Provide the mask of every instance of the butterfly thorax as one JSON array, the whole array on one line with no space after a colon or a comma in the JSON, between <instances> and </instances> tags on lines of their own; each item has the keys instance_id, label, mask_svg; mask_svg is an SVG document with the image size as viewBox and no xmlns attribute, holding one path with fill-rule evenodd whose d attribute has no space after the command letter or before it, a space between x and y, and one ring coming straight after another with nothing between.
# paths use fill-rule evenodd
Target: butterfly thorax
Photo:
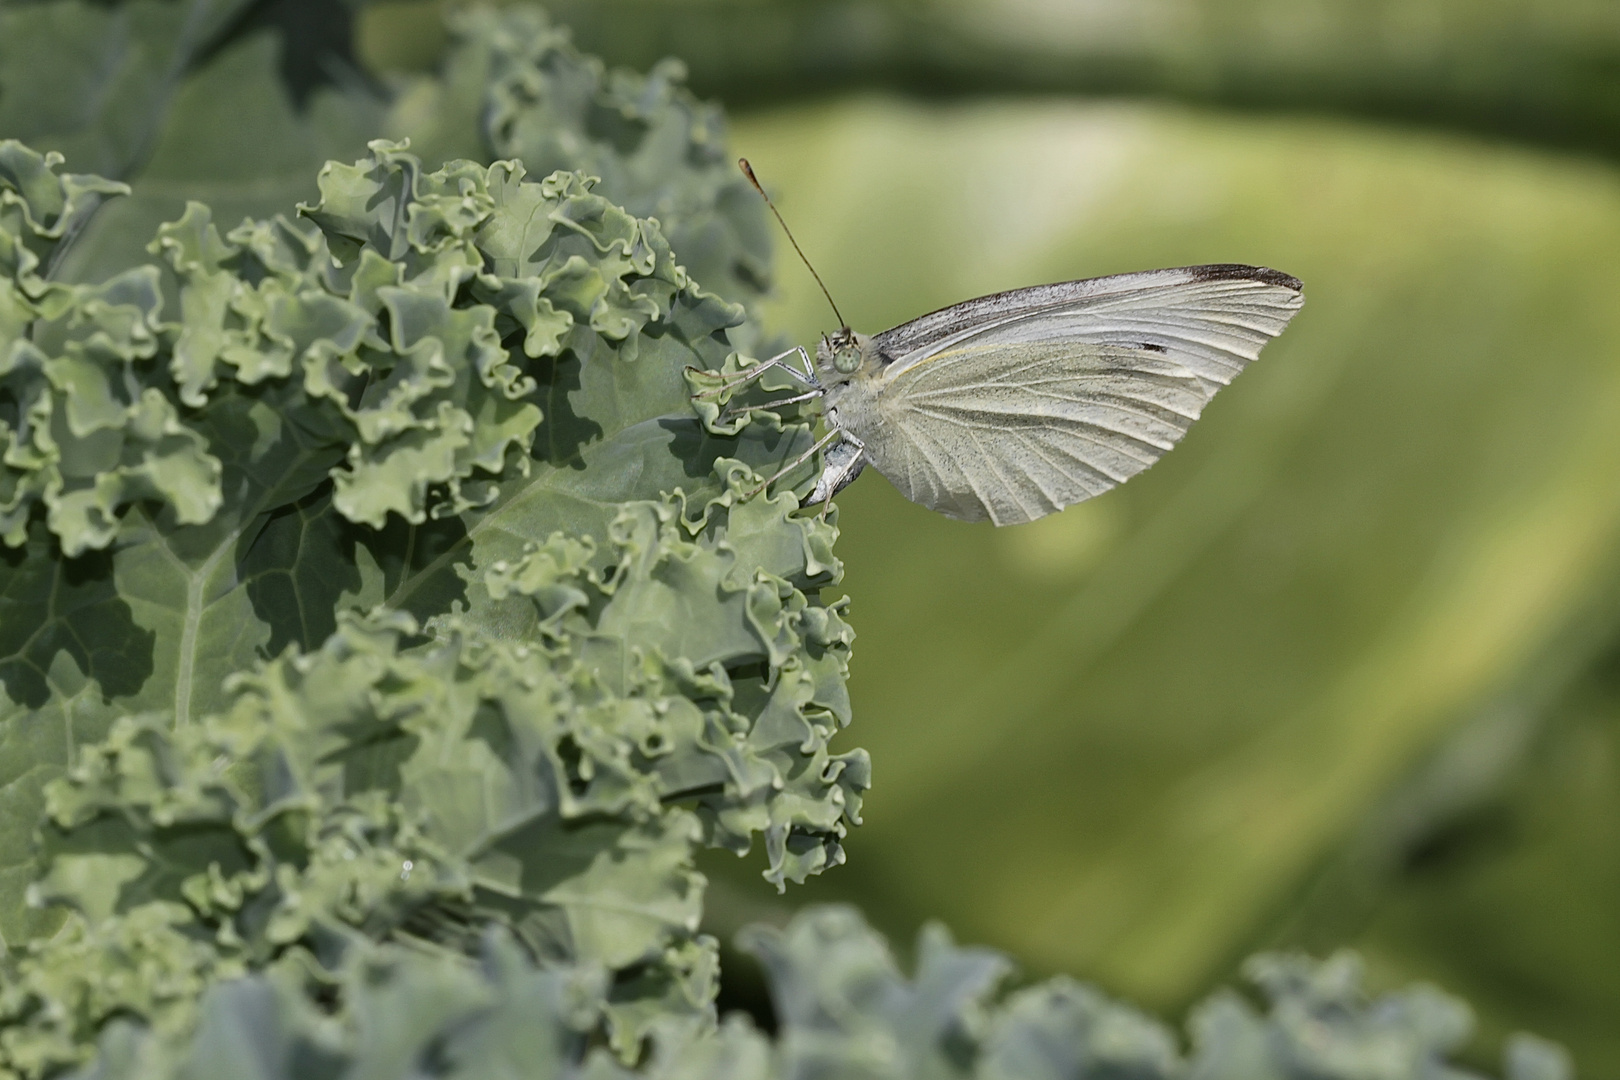
<instances>
[{"instance_id":1,"label":"butterfly thorax","mask_svg":"<svg viewBox=\"0 0 1620 1080\"><path fill-rule=\"evenodd\" d=\"M880 394L883 384L881 373L889 360L872 338L845 328L835 334L822 337L816 356L816 373L822 384L824 417L829 427L856 437L856 444L879 450L891 435L885 422L878 414L881 408ZM858 471L858 467L844 474L846 484Z\"/></svg>"},{"instance_id":2,"label":"butterfly thorax","mask_svg":"<svg viewBox=\"0 0 1620 1080\"><path fill-rule=\"evenodd\" d=\"M876 375L881 366L880 352L871 338L845 327L831 335L824 335L817 347L815 367L817 375L824 387L831 389L861 378L869 378Z\"/></svg>"}]
</instances>

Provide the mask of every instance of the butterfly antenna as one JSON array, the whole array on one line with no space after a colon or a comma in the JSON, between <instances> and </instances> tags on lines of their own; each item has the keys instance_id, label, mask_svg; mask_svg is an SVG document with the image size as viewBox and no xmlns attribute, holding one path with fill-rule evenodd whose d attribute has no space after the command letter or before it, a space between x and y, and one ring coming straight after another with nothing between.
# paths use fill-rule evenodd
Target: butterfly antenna
<instances>
[{"instance_id":1,"label":"butterfly antenna","mask_svg":"<svg viewBox=\"0 0 1620 1080\"><path fill-rule=\"evenodd\" d=\"M762 197L782 228L792 246L817 283L839 321L840 326L847 329L848 324L843 318L824 283L797 243L786 223L754 173L753 169L746 158L739 158L738 163L743 173Z\"/></svg>"}]
</instances>

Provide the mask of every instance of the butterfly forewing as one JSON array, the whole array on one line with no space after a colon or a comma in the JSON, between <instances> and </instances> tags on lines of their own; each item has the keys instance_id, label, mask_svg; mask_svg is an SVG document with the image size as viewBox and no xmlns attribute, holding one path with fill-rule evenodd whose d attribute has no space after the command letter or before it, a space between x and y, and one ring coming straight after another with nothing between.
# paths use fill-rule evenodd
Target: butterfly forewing
<instances>
[{"instance_id":1,"label":"butterfly forewing","mask_svg":"<svg viewBox=\"0 0 1620 1080\"><path fill-rule=\"evenodd\" d=\"M1224 386L1255 357L1266 342L1280 333L1304 301L1298 280L1269 269L1235 265L1216 265L1136 273L1039 286L971 300L924 316L873 338L896 372L939 351L972 340L981 344L1050 341L1157 347L1206 380Z\"/></svg>"},{"instance_id":2,"label":"butterfly forewing","mask_svg":"<svg viewBox=\"0 0 1620 1080\"><path fill-rule=\"evenodd\" d=\"M1302 303L1298 281L1270 270L1223 266L1168 270L1036 287L972 301L933 313L873 338L888 362L876 378L851 385L839 406L842 424L864 441L871 461L909 498L953 517L1009 524L1029 521L1107 490L1153 464L1180 439L1216 390L1234 377L1286 324Z\"/></svg>"}]
</instances>

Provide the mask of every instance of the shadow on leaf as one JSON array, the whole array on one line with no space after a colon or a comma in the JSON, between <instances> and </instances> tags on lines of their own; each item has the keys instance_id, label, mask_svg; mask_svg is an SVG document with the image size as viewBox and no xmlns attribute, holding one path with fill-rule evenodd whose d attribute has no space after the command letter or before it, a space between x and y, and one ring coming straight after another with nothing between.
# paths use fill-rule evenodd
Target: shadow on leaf
<instances>
[{"instance_id":1,"label":"shadow on leaf","mask_svg":"<svg viewBox=\"0 0 1620 1080\"><path fill-rule=\"evenodd\" d=\"M130 605L118 595L111 552L92 552L71 560L64 559L41 524L36 523L22 549L0 548L0 682L12 700L34 710L46 705L54 689L65 697L80 692L83 681L95 680L105 701L136 694L153 673L155 633L137 626ZM76 673L58 663L63 653L72 661Z\"/></svg>"},{"instance_id":2,"label":"shadow on leaf","mask_svg":"<svg viewBox=\"0 0 1620 1080\"><path fill-rule=\"evenodd\" d=\"M391 514L384 529L376 530L349 522L333 509L329 484L303 499L276 511L243 551L238 565L254 610L271 628L265 655L276 656L290 643L305 651L317 649L335 630L339 610L364 611L389 600L404 580L424 571L466 538L466 527L454 518L413 525ZM465 582L447 567L433 577L433 587L414 589L404 607L421 621L447 610L465 595Z\"/></svg>"}]
</instances>

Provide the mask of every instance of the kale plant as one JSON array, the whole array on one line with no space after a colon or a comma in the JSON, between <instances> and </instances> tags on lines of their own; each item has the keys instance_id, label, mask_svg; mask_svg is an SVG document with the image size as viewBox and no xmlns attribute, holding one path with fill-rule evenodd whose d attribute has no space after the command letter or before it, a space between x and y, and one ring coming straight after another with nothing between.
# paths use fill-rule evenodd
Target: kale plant
<instances>
[{"instance_id":1,"label":"kale plant","mask_svg":"<svg viewBox=\"0 0 1620 1080\"><path fill-rule=\"evenodd\" d=\"M493 921L507 925L536 956L600 963L620 979L616 1034L638 1038L649 998L706 1006L713 944L696 938L701 888L690 861L698 842L740 847L764 833L773 880L800 878L840 859L838 841L866 783L864 757L830 755L826 739L849 715L842 685L850 633L816 587L836 578L829 525L791 516L792 495L743 500L751 469L795 450L804 433L755 425L738 440L708 437L688 408L682 367L721 365L741 309L701 290L675 261L657 224L620 211L575 173L530 181L517 163L456 163L434 173L390 143L356 166L329 165L305 221L249 222L223 233L197 204L152 243L179 280L179 320L165 320L156 266L136 267L98 287L52 285L37 274L53 242L105 187L11 143L3 149L16 228L7 305L6 625L19 637L5 675L11 726L72 751L70 762L18 762L13 805L46 807L38 871L26 843L10 854L19 879L3 915L8 941L50 932L111 963L126 939L176 987L265 965L335 963L349 937L408 938L452 949ZM75 996L117 983L144 997L154 980L90 968ZM39 1006L25 993L11 1007L20 1016Z\"/></svg>"},{"instance_id":2,"label":"kale plant","mask_svg":"<svg viewBox=\"0 0 1620 1080\"><path fill-rule=\"evenodd\" d=\"M1226 994L1197 1013L1190 1054L1159 1024L1066 979L1002 995L1008 962L928 930L910 979L853 911L822 908L744 940L770 972L781 1031L773 1041L740 1018L716 1019L717 944L699 931L704 883L693 862L698 847L765 848L765 878L779 889L838 864L870 778L865 754L830 746L851 717L845 686L852 635L838 598L837 519L798 511L810 467L766 495L757 483L810 444L815 415L761 413L734 431L693 410L684 369L735 370L764 337L749 313L767 278L758 206L736 202L717 113L681 92L672 66L645 77L605 72L531 12L467 14L443 78L402 90L389 124L419 131L432 161L467 154L431 169L403 142L374 140L361 160L322 167L315 200L233 224L196 201L152 233L143 256L82 282L59 272L105 202L131 190L13 140L0 143L0 779L8 827L0 836L0 1076L507 1077L1456 1077L1444 1058L1467 1035L1466 1009L1427 990L1366 1002L1352 962L1271 958L1252 967L1270 1011ZM1509 1076L1553 1080L1568 1073L1558 1050L1524 1039L1510 1048Z\"/></svg>"}]
</instances>

